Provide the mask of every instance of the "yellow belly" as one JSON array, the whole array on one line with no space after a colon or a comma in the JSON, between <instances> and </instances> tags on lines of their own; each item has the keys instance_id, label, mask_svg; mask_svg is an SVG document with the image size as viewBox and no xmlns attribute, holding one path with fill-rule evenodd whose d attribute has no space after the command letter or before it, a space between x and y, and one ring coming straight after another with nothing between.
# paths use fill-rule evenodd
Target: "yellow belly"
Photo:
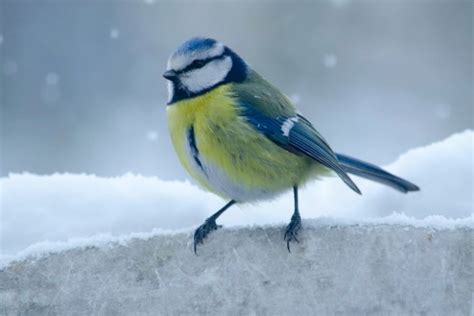
<instances>
[{"instance_id":1,"label":"yellow belly","mask_svg":"<svg viewBox=\"0 0 474 316\"><path fill-rule=\"evenodd\" d=\"M187 170L198 182L209 190L223 197L241 202L257 200L271 197L305 181L308 177L313 166L313 161L307 157L293 154L280 147L263 135L259 133L242 118L238 114L238 110L232 97L232 84L227 84L219 87L201 96L179 102L167 107L167 111L170 135L176 151L181 162ZM190 154L189 143L187 139L188 131L191 125L194 129L195 141L204 170L198 167Z\"/></svg>"}]
</instances>

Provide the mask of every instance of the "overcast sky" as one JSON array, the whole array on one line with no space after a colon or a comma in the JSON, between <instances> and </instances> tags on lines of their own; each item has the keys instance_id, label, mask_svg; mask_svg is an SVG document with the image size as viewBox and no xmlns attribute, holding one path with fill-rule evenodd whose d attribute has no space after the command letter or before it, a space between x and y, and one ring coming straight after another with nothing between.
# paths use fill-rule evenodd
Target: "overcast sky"
<instances>
[{"instance_id":1,"label":"overcast sky","mask_svg":"<svg viewBox=\"0 0 474 316\"><path fill-rule=\"evenodd\" d=\"M82 172L113 176L130 171L170 179L185 177L168 138L165 112L166 86L162 76L168 55L183 41L194 35L215 37L234 49L258 71L292 98L336 150L377 163L386 164L408 149L433 142L458 131L473 127L473 33L473 1L353 1L347 0L291 2L250 1L204 2L197 6L191 1L26 1L0 0L1 174L25 171L43 174L55 172Z\"/></svg>"}]
</instances>

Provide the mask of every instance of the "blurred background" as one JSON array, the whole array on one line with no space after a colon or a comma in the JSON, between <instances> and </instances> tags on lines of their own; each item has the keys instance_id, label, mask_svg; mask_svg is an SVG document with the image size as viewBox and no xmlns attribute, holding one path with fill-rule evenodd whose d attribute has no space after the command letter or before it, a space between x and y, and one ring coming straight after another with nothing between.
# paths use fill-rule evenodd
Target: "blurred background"
<instances>
[{"instance_id":1,"label":"blurred background","mask_svg":"<svg viewBox=\"0 0 474 316\"><path fill-rule=\"evenodd\" d=\"M1 176L22 171L45 174L56 172L93 173L103 176L114 176L129 172L158 176L164 179L182 179L186 176L178 162L168 137L165 108L167 98L165 81L161 76L170 53L187 38L197 35L215 37L234 49L258 71L287 94L325 137L336 151L346 153L380 164L388 164L408 149L440 140L455 132L473 127L473 2L469 0L359 1L352 0L314 1L205 1L201 2L177 1L0 0L0 34Z\"/></svg>"}]
</instances>

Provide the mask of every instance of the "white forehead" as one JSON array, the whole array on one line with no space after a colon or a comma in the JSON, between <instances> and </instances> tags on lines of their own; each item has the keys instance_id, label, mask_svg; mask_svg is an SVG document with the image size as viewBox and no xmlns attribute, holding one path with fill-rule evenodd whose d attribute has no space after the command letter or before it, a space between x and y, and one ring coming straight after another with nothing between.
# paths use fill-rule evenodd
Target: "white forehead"
<instances>
[{"instance_id":1,"label":"white forehead","mask_svg":"<svg viewBox=\"0 0 474 316\"><path fill-rule=\"evenodd\" d=\"M222 43L216 42L211 47L185 51L181 51L173 53L168 60L167 70L172 70L179 71L185 68L195 60L207 59L221 55L224 51L225 47Z\"/></svg>"}]
</instances>

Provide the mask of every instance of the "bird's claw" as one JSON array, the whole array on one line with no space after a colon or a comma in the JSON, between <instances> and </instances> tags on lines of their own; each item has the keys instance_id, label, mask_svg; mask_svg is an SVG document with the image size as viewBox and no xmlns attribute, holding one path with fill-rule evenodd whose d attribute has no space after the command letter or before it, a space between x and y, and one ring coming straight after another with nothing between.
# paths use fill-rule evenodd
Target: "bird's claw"
<instances>
[{"instance_id":1,"label":"bird's claw","mask_svg":"<svg viewBox=\"0 0 474 316\"><path fill-rule=\"evenodd\" d=\"M216 230L222 227L222 225L217 225L214 219L210 218L206 220L204 224L203 224L197 228L194 234L194 249L195 255L197 252L197 246L198 244L202 244L204 240L211 231Z\"/></svg>"},{"instance_id":2,"label":"bird's claw","mask_svg":"<svg viewBox=\"0 0 474 316\"><path fill-rule=\"evenodd\" d=\"M291 241L295 241L299 243L299 241L297 238L298 233L301 228L301 218L299 214L295 213L292 217L290 222L287 227L285 232L284 239L287 243L287 248L290 253L291 253L290 247L290 243Z\"/></svg>"}]
</instances>

